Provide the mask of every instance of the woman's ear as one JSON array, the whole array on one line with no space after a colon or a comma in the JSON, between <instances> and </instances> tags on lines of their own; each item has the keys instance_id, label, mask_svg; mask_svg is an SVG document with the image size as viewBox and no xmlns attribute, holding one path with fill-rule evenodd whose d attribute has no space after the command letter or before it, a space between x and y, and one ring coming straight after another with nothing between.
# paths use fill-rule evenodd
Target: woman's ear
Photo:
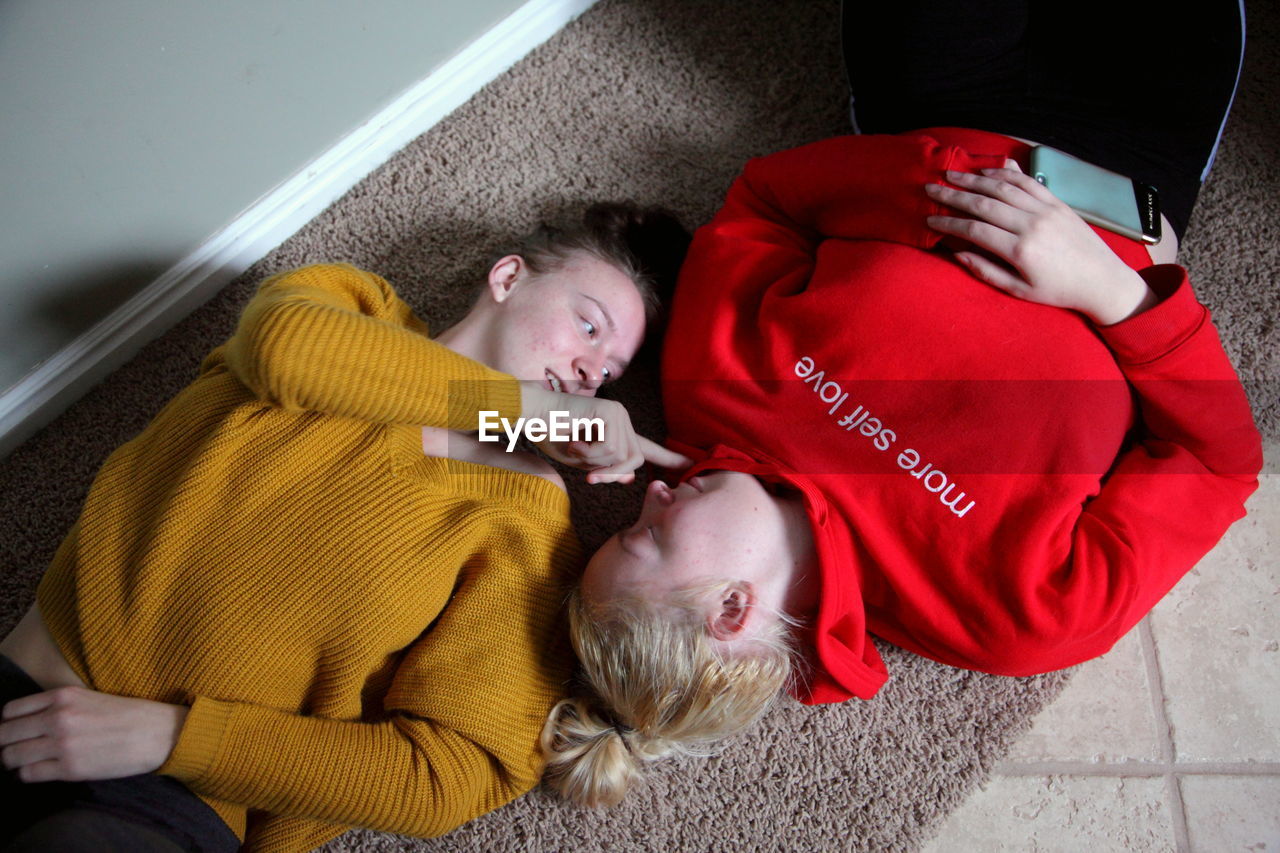
<instances>
[{"instance_id":1,"label":"woman's ear","mask_svg":"<svg viewBox=\"0 0 1280 853\"><path fill-rule=\"evenodd\" d=\"M729 641L742 638L744 630L754 618L757 601L752 585L745 581L735 581L725 588L718 598L718 603L708 621L708 629L713 638L723 641Z\"/></svg>"},{"instance_id":2,"label":"woman's ear","mask_svg":"<svg viewBox=\"0 0 1280 853\"><path fill-rule=\"evenodd\" d=\"M518 255L507 255L500 259L491 267L488 277L488 283L491 295L495 302L501 303L505 301L526 278L528 273L527 266L523 258Z\"/></svg>"}]
</instances>

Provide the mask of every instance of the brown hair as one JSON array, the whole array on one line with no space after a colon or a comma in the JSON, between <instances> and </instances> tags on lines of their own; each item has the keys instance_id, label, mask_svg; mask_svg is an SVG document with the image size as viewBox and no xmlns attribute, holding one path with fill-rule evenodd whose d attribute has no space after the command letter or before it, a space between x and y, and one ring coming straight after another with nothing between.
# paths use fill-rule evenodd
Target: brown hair
<instances>
[{"instance_id":1,"label":"brown hair","mask_svg":"<svg viewBox=\"0 0 1280 853\"><path fill-rule=\"evenodd\" d=\"M708 755L720 740L750 726L768 710L792 679L794 649L790 628L796 622L784 616L774 623L769 634L738 654L728 655L712 640L697 601L707 587L685 589L663 605L628 596L602 604L588 605L577 590L569 598L570 635L581 665L581 694L555 705L542 732L541 746L547 761L545 781L569 800L585 806L615 805L639 776L642 765L669 755Z\"/></svg>"},{"instance_id":2,"label":"brown hair","mask_svg":"<svg viewBox=\"0 0 1280 853\"><path fill-rule=\"evenodd\" d=\"M562 228L543 224L508 250L499 253L492 258L490 266L499 258L511 254L521 255L534 276L560 269L574 251L586 252L624 272L636 286L644 302L647 322L658 318L661 306L668 303L691 239L690 235L673 212L660 206L641 207L631 202L595 203L586 209L579 224Z\"/></svg>"}]
</instances>

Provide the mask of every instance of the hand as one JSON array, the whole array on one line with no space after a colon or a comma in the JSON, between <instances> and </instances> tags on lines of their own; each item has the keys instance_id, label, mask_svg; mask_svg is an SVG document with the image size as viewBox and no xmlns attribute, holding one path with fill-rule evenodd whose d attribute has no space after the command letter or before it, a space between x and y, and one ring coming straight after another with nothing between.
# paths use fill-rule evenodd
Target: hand
<instances>
[{"instance_id":1,"label":"hand","mask_svg":"<svg viewBox=\"0 0 1280 853\"><path fill-rule=\"evenodd\" d=\"M15 699L4 705L0 727L0 751L5 767L16 771L23 782L100 780L129 776L156 770L168 759L181 731L188 709L183 706L112 695L72 686L60 688Z\"/></svg>"},{"instance_id":2,"label":"hand","mask_svg":"<svg viewBox=\"0 0 1280 853\"><path fill-rule=\"evenodd\" d=\"M692 464L691 460L636 433L625 406L617 401L551 391L544 389L538 381L522 382L522 417L536 417L549 421L551 411L567 411L570 418L600 418L603 422L603 439L598 441L540 442L536 444L544 454L565 464L589 471L587 481L594 484L616 482L629 483L635 480L634 472L647 462L669 469L682 469Z\"/></svg>"},{"instance_id":3,"label":"hand","mask_svg":"<svg viewBox=\"0 0 1280 853\"><path fill-rule=\"evenodd\" d=\"M983 169L980 174L946 171L946 179L961 189L930 183L924 189L931 198L975 217L931 216L926 221L934 230L961 238L1009 263L1011 270L977 251L956 251L955 256L975 277L1012 295L1032 302L1080 311L1101 326L1117 323L1155 303L1157 298L1140 276L1123 262L1079 216L1041 184L1020 171L1014 161L1008 160L1004 169Z\"/></svg>"}]
</instances>

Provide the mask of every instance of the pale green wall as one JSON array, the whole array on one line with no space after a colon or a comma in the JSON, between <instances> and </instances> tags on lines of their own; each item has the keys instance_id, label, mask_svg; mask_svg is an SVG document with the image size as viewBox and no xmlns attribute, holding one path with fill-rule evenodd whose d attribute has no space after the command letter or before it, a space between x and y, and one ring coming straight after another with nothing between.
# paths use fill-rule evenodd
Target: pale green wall
<instances>
[{"instance_id":1,"label":"pale green wall","mask_svg":"<svg viewBox=\"0 0 1280 853\"><path fill-rule=\"evenodd\" d=\"M0 391L8 388L308 163L521 6L524 0L141 0L0 0L0 321Z\"/></svg>"}]
</instances>

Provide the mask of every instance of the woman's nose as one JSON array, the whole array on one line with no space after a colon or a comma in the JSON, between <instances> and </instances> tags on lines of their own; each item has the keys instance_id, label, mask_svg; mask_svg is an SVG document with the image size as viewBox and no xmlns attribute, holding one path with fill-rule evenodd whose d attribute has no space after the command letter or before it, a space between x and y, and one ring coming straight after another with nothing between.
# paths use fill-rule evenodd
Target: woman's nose
<instances>
[{"instance_id":1,"label":"woman's nose","mask_svg":"<svg viewBox=\"0 0 1280 853\"><path fill-rule=\"evenodd\" d=\"M602 384L603 358L594 354L580 356L576 359L573 366L580 388L594 390Z\"/></svg>"},{"instance_id":2,"label":"woman's nose","mask_svg":"<svg viewBox=\"0 0 1280 853\"><path fill-rule=\"evenodd\" d=\"M664 510L675 502L676 498L666 483L658 479L654 479L647 485L640 513L633 530L637 530L648 525L662 523Z\"/></svg>"},{"instance_id":3,"label":"woman's nose","mask_svg":"<svg viewBox=\"0 0 1280 853\"><path fill-rule=\"evenodd\" d=\"M675 499L671 490L666 483L659 479L654 479L649 484L646 489L645 503L651 503L659 507L670 505Z\"/></svg>"}]
</instances>

